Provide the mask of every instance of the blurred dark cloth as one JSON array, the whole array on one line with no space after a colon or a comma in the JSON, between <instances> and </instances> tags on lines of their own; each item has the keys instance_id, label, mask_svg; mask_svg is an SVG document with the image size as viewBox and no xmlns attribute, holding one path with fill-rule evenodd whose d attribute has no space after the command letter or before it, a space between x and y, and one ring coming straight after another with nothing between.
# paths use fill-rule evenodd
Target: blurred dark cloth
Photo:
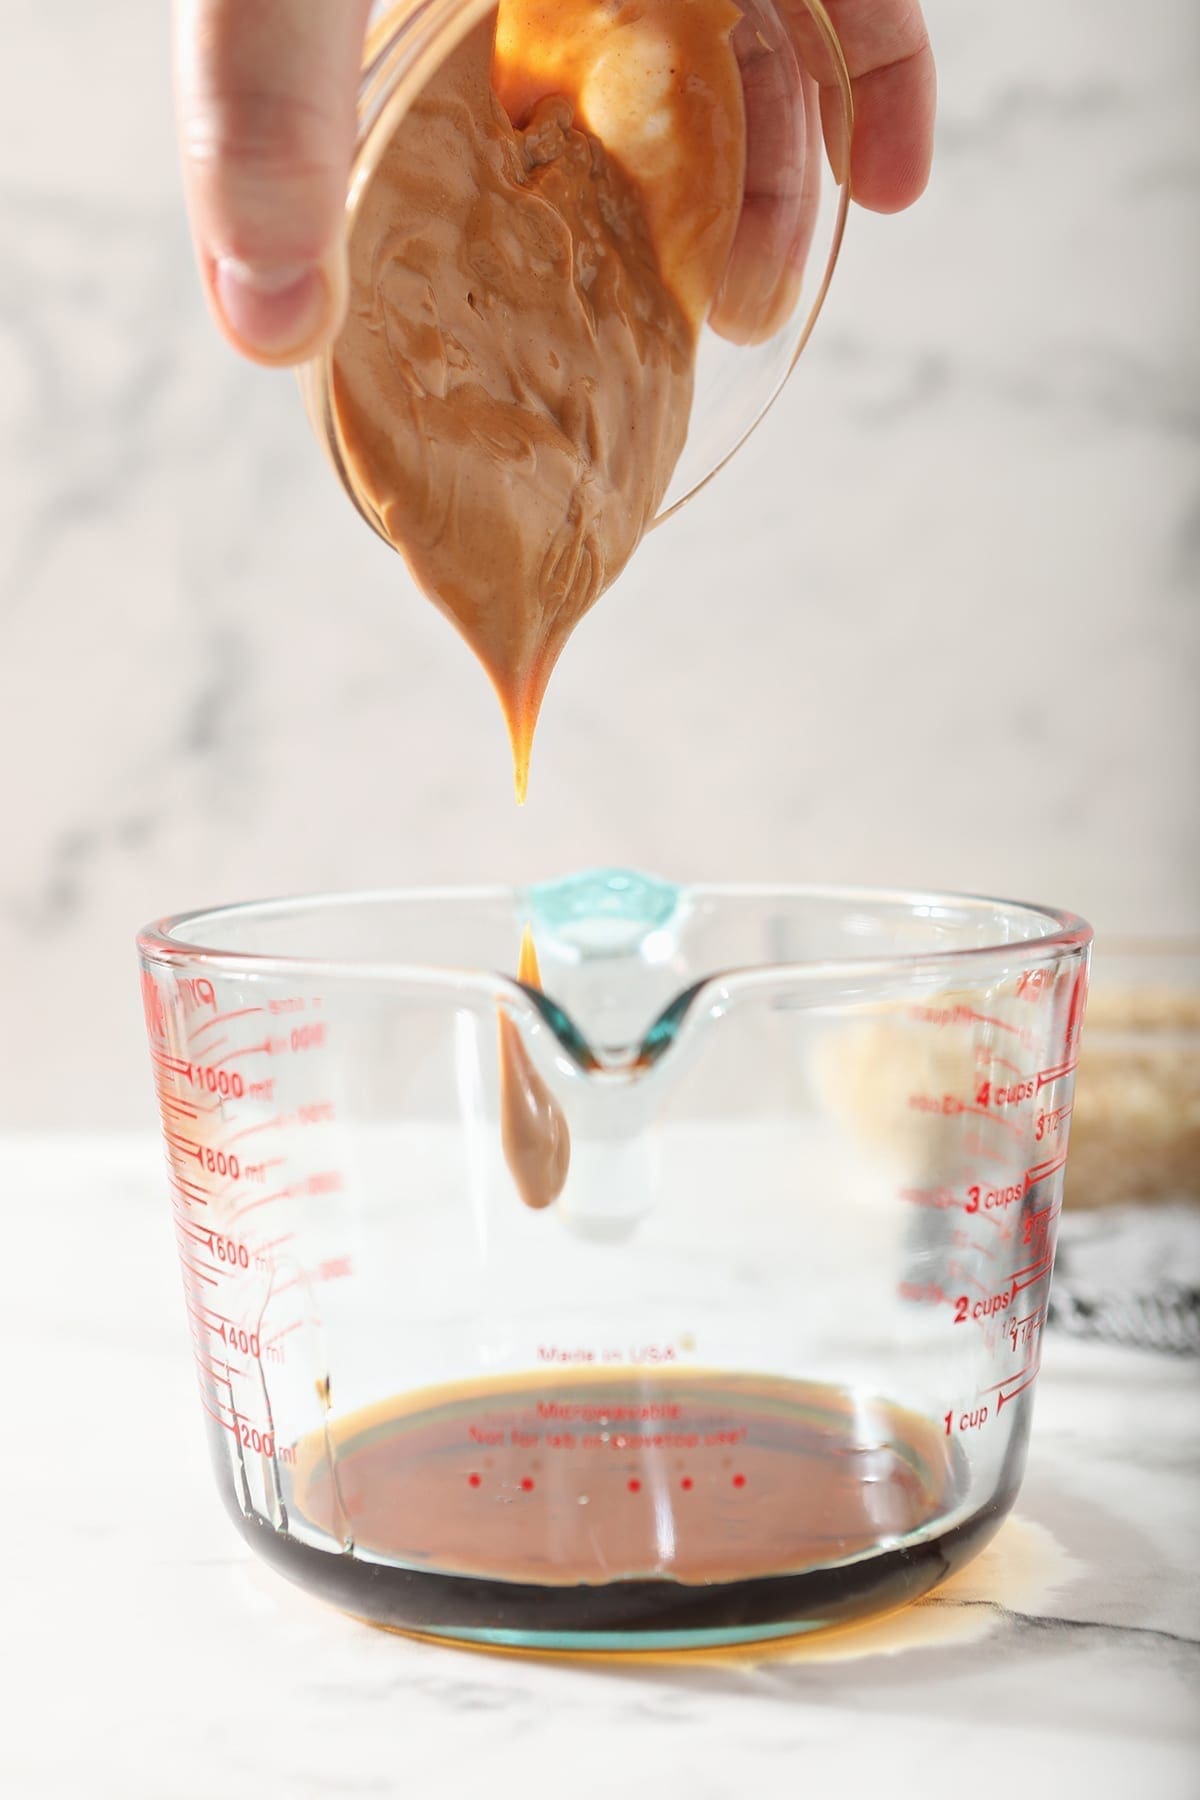
<instances>
[{"instance_id":1,"label":"blurred dark cloth","mask_svg":"<svg viewBox=\"0 0 1200 1800\"><path fill-rule=\"evenodd\" d=\"M1067 1210L1062 1216L1048 1318L1048 1328L1078 1336L1186 1355L1200 1355L1200 1206L1181 1202L1161 1205L1141 1204L1092 1212Z\"/></svg>"}]
</instances>

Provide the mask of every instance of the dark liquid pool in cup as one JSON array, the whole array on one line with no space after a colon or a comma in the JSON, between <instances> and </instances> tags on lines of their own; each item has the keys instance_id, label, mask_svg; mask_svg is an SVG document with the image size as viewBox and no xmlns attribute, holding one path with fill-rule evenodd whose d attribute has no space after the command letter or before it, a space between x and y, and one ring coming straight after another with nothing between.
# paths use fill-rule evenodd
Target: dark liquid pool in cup
<instances>
[{"instance_id":1,"label":"dark liquid pool in cup","mask_svg":"<svg viewBox=\"0 0 1200 1800\"><path fill-rule=\"evenodd\" d=\"M753 1641L861 1618L917 1598L978 1552L1012 1504L1015 1480L971 1515L965 1515L966 1463L942 1426L885 1400L836 1387L750 1375L632 1372L628 1369L435 1390L395 1399L347 1416L296 1445L295 1461L280 1470L288 1521L328 1535L324 1549L255 1515L234 1515L253 1547L288 1577L347 1612L384 1626L497 1645L635 1650Z\"/></svg>"}]
</instances>

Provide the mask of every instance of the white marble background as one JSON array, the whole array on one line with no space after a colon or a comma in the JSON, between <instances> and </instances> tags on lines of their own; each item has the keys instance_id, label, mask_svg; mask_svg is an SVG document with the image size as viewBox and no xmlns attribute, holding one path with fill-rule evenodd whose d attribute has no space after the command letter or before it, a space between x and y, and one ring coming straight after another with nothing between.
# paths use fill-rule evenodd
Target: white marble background
<instances>
[{"instance_id":1,"label":"white marble background","mask_svg":"<svg viewBox=\"0 0 1200 1800\"><path fill-rule=\"evenodd\" d=\"M1107 930L1189 928L1197 919L1195 575L1200 554L1196 77L1200 18L1193 0L1009 0L1001 7L928 0L944 84L938 161L930 197L904 220L854 219L830 307L796 380L765 427L708 497L650 542L561 664L543 722L530 807L514 814L495 706L466 652L342 499L309 437L291 379L237 366L210 331L193 281L178 197L166 75L165 7L140 0L4 0L0 69L0 1126L147 1125L150 1109L132 967L131 933L147 916L193 903L320 886L543 875L597 862L629 862L675 876L879 879L999 890L1077 907Z\"/></svg>"}]
</instances>

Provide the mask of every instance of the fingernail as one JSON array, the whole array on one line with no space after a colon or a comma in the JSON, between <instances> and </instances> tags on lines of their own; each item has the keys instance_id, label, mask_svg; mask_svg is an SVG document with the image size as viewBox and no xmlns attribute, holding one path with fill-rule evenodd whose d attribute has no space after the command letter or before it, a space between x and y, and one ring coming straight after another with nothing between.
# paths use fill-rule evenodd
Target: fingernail
<instances>
[{"instance_id":1,"label":"fingernail","mask_svg":"<svg viewBox=\"0 0 1200 1800\"><path fill-rule=\"evenodd\" d=\"M330 319L332 299L330 285L321 269L313 265L253 266L229 257L216 262L213 278L214 293L230 335L246 353L271 362L298 361L323 333Z\"/></svg>"}]
</instances>

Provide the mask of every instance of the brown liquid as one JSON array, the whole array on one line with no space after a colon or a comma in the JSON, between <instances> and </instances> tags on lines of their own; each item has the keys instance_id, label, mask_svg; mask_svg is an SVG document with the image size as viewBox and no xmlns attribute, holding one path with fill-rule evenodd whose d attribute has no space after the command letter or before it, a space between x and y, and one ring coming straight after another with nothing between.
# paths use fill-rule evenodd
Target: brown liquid
<instances>
[{"instance_id":1,"label":"brown liquid","mask_svg":"<svg viewBox=\"0 0 1200 1800\"><path fill-rule=\"evenodd\" d=\"M288 1509L331 1537L326 1551L271 1530L264 1520L238 1518L247 1537L288 1575L349 1612L392 1627L504 1641L608 1641L608 1647L636 1648L639 1638L728 1638L852 1619L917 1597L969 1558L994 1531L1011 1502L1018 1473L989 1507L963 1519L964 1464L939 1426L893 1404L831 1387L762 1376L644 1372L544 1375L516 1383L435 1390L366 1409L299 1443Z\"/></svg>"},{"instance_id":2,"label":"brown liquid","mask_svg":"<svg viewBox=\"0 0 1200 1800\"><path fill-rule=\"evenodd\" d=\"M551 1205L560 1195L566 1181L570 1159L570 1135L565 1115L533 1066L517 1025L502 1010L498 1019L501 1140L505 1158L522 1201L536 1211ZM541 991L540 972L532 933L527 926L522 938L517 979Z\"/></svg>"},{"instance_id":3,"label":"brown liquid","mask_svg":"<svg viewBox=\"0 0 1200 1800\"><path fill-rule=\"evenodd\" d=\"M473 31L438 70L396 130L358 208L350 240L350 311L333 356L333 403L341 455L364 511L406 559L418 583L460 629L494 683L509 727L518 797L524 798L533 731L550 673L574 625L621 570L658 511L685 439L691 406L696 332L725 264L735 227L743 164L741 88L729 35L737 15L726 0L647 0L621 20L594 0L557 0L556 20L589 17L604 28L574 38L560 68L538 65L541 4L513 0L501 79L521 117L515 125L492 91L494 18ZM575 117L589 96L613 136L636 154L646 127L636 100L645 93L648 42L659 52L654 116L675 162L648 171L657 201L649 207L636 180ZM603 51L610 77L631 30L629 74L588 86ZM708 73L707 82L692 78L693 56ZM718 146L724 159L720 179L711 172Z\"/></svg>"}]
</instances>

